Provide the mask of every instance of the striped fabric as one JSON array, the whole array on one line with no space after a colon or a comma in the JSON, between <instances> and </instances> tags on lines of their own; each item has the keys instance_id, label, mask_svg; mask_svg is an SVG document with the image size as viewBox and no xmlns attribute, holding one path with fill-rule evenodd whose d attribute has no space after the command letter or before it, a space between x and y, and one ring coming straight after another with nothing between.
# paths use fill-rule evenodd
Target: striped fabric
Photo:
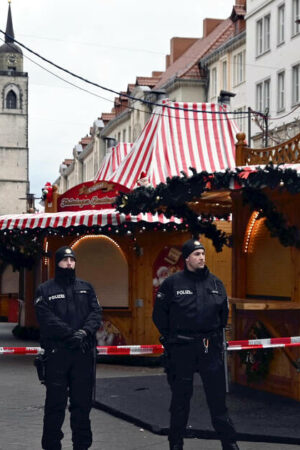
<instances>
[{"instance_id":1,"label":"striped fabric","mask_svg":"<svg viewBox=\"0 0 300 450\"><path fill-rule=\"evenodd\" d=\"M133 145L132 143L126 143L120 142L116 146L111 148L109 152L104 158L95 178L95 181L107 181L110 176L116 171L119 166L121 162L127 155L130 151Z\"/></svg>"},{"instance_id":2,"label":"striped fabric","mask_svg":"<svg viewBox=\"0 0 300 450\"><path fill-rule=\"evenodd\" d=\"M182 223L181 219L173 217L168 219L162 214L149 214L151 213L140 214L136 216L122 214L114 209L104 209L96 211L87 210L85 211L49 213L27 214L0 216L0 231L16 229L21 230L43 228L41 229L62 227L64 228L81 226L82 225L90 227L95 226L117 226L126 222L136 223L144 221L144 222L166 224L170 222L177 224Z\"/></svg>"},{"instance_id":3,"label":"striped fabric","mask_svg":"<svg viewBox=\"0 0 300 450\"><path fill-rule=\"evenodd\" d=\"M156 107L138 139L134 144L132 150L122 162L116 171L109 180L125 186L130 189L135 188L137 182L145 174L151 184L155 187L161 182L165 182L167 177L180 176L182 171L190 175L189 167L194 167L198 173L205 170L211 173L226 169L235 167L235 137L238 129L234 121L229 118L227 114L216 114L220 112L226 112L225 107L219 104L197 103L176 103L167 101ZM189 111L177 109L170 109L166 105L188 109Z\"/></svg>"}]
</instances>

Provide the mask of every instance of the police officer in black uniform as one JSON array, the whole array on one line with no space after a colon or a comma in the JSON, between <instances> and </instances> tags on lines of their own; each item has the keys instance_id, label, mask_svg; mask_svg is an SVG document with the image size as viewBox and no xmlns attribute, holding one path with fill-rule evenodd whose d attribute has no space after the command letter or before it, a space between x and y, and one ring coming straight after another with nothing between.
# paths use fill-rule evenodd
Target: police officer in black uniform
<instances>
[{"instance_id":1,"label":"police officer in black uniform","mask_svg":"<svg viewBox=\"0 0 300 450\"><path fill-rule=\"evenodd\" d=\"M198 371L202 380L213 425L221 441L223 450L238 450L234 427L228 415L225 400L226 389L223 356L223 329L226 325L228 316L228 305L226 292L223 283L211 273L205 264L205 250L202 244L194 239L190 239L182 246L182 253L185 260L185 267L183 271L173 274L163 282L157 294L153 315L153 321L161 334L166 356L166 368L168 379L172 394L170 409L171 418L168 438L171 450L183 450L183 439L189 415L190 401L193 391L193 374Z\"/></svg>"},{"instance_id":2,"label":"police officer in black uniform","mask_svg":"<svg viewBox=\"0 0 300 450\"><path fill-rule=\"evenodd\" d=\"M96 342L95 335L101 324L101 310L93 288L89 283L75 277L75 255L71 247L60 247L55 254L55 278L45 282L38 287L36 295L35 306L36 315L40 326L41 345L44 350L46 397L42 443L42 448L46 450L61 450L61 442L63 435L61 430L64 420L68 395L70 399L70 423L72 431L73 450L86 450L92 445L92 434L89 416L91 408L94 382Z\"/></svg>"}]
</instances>

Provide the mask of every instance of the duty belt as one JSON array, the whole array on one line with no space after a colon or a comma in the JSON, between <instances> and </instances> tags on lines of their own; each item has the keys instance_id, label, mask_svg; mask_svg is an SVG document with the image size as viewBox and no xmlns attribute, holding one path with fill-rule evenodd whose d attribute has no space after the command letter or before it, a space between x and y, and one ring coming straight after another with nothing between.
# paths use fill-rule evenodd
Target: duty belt
<instances>
[{"instance_id":1,"label":"duty belt","mask_svg":"<svg viewBox=\"0 0 300 450\"><path fill-rule=\"evenodd\" d=\"M219 334L218 331L214 330L214 331L206 333L181 334L179 333L175 335L173 339L172 338L168 341L171 343L183 344L202 343L204 348L204 352L207 353L209 348L210 338L215 337Z\"/></svg>"}]
</instances>

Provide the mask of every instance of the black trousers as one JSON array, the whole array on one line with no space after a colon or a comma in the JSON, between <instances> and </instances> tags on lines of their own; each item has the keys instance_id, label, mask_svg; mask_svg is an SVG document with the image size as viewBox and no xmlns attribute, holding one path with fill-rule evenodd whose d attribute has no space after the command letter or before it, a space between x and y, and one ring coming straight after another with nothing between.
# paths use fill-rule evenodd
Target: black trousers
<instances>
[{"instance_id":1,"label":"black trousers","mask_svg":"<svg viewBox=\"0 0 300 450\"><path fill-rule=\"evenodd\" d=\"M193 392L193 376L196 371L201 376L211 417L212 424L217 433L220 440L224 441L235 442L235 429L228 415L225 398L226 394L225 377L224 366L222 352L222 343L219 337L210 339L207 353L205 353L204 345L202 340L193 343L183 344L171 344L168 352L169 366L167 370L168 380L172 394L170 409L170 419L169 440L171 444L182 444L184 435L188 420L190 408L190 402Z\"/></svg>"},{"instance_id":2,"label":"black trousers","mask_svg":"<svg viewBox=\"0 0 300 450\"><path fill-rule=\"evenodd\" d=\"M92 443L92 434L89 416L92 404L92 400L94 381L94 363L95 359L94 350L83 353L79 350L58 349L47 355L46 366L46 398L44 412L44 421L42 441L42 448L48 450L61 450L61 441L64 435L61 429L64 421L68 397L69 396L70 423L72 432L73 449L77 450L86 449L90 447Z\"/></svg>"}]
</instances>

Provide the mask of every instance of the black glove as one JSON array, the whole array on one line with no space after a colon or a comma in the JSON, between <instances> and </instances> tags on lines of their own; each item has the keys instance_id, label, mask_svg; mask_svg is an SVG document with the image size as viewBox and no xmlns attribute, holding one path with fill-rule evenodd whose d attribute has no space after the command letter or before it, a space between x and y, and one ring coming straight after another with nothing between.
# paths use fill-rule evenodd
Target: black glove
<instances>
[{"instance_id":1,"label":"black glove","mask_svg":"<svg viewBox=\"0 0 300 450\"><path fill-rule=\"evenodd\" d=\"M168 349L168 341L166 337L164 336L160 336L159 340L163 347L164 347L165 351Z\"/></svg>"},{"instance_id":2,"label":"black glove","mask_svg":"<svg viewBox=\"0 0 300 450\"><path fill-rule=\"evenodd\" d=\"M77 349L81 349L83 344L86 339L87 335L86 331L79 329L73 333L71 337L69 337L66 341L67 347L73 350Z\"/></svg>"}]
</instances>

